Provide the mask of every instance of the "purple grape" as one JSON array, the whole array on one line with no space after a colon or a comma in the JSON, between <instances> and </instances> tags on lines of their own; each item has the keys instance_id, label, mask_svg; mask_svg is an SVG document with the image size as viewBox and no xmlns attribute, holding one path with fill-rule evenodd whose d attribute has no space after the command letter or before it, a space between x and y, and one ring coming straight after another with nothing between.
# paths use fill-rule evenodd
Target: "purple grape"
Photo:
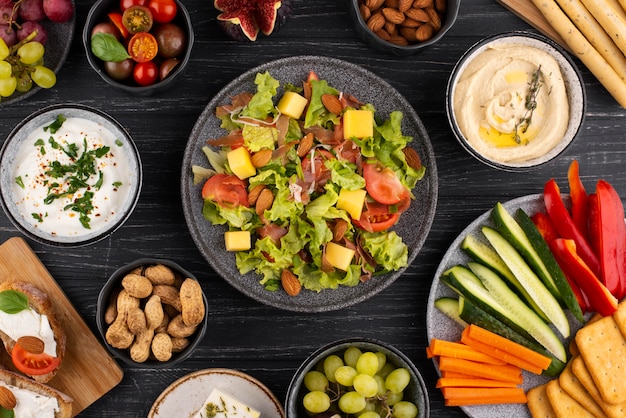
<instances>
[{"instance_id":1,"label":"purple grape","mask_svg":"<svg viewBox=\"0 0 626 418\"><path fill-rule=\"evenodd\" d=\"M24 39L29 36L32 32L36 30L38 34L31 41L37 41L44 45L45 45L47 38L47 33L44 27L40 23L33 21L27 21L22 24L21 28L17 32L17 37L19 41Z\"/></svg>"},{"instance_id":2,"label":"purple grape","mask_svg":"<svg viewBox=\"0 0 626 418\"><path fill-rule=\"evenodd\" d=\"M19 17L24 21L33 21L37 22L47 18L43 6L43 0L22 0L19 6Z\"/></svg>"},{"instance_id":3,"label":"purple grape","mask_svg":"<svg viewBox=\"0 0 626 418\"><path fill-rule=\"evenodd\" d=\"M13 3L7 3L3 4L0 4L0 24L10 24L16 21L17 15L17 11L13 7Z\"/></svg>"},{"instance_id":4,"label":"purple grape","mask_svg":"<svg viewBox=\"0 0 626 418\"><path fill-rule=\"evenodd\" d=\"M14 45L18 42L17 40L17 36L16 32L12 26L5 24L0 24L0 38L2 38L9 47Z\"/></svg>"},{"instance_id":5,"label":"purple grape","mask_svg":"<svg viewBox=\"0 0 626 418\"><path fill-rule=\"evenodd\" d=\"M70 20L74 13L74 8L73 3L69 0L43 0L43 6L45 13L49 20L59 23L65 22Z\"/></svg>"}]
</instances>

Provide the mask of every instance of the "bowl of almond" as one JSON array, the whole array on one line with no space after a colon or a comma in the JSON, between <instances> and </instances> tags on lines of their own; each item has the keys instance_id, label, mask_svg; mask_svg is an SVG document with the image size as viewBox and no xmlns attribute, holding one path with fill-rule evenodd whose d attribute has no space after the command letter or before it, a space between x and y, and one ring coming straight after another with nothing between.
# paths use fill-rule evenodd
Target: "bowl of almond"
<instances>
[{"instance_id":1,"label":"bowl of almond","mask_svg":"<svg viewBox=\"0 0 626 418\"><path fill-rule=\"evenodd\" d=\"M394 55L403 56L411 55L440 40L453 25L456 20L460 5L460 0L350 0L349 9L357 34L365 43L374 48Z\"/></svg>"},{"instance_id":2,"label":"bowl of almond","mask_svg":"<svg viewBox=\"0 0 626 418\"><path fill-rule=\"evenodd\" d=\"M176 263L169 260L150 258L141 258L116 270L111 276L100 292L97 305L96 322L106 346L113 356L132 366L142 368L165 368L188 358L204 336L207 325L207 299L197 279L189 272Z\"/></svg>"}]
</instances>

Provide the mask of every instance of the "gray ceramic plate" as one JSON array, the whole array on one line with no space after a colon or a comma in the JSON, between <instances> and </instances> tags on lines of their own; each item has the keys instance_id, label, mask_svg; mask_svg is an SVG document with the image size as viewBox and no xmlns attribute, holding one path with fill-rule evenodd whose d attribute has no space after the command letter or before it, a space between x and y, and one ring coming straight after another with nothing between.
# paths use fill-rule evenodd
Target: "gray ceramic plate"
<instances>
[{"instance_id":1,"label":"gray ceramic plate","mask_svg":"<svg viewBox=\"0 0 626 418\"><path fill-rule=\"evenodd\" d=\"M75 2L71 1L74 5L74 13L72 17L69 21L61 23L55 23L48 20L47 19L41 22L47 32L47 40L45 46L44 65L54 71L59 79L59 71L67 58L72 42L75 28L76 14L77 14ZM11 96L0 100L0 107L14 103L29 97L42 89L34 84L28 92L21 93L17 92Z\"/></svg>"},{"instance_id":2,"label":"gray ceramic plate","mask_svg":"<svg viewBox=\"0 0 626 418\"><path fill-rule=\"evenodd\" d=\"M434 307L435 300L445 296L457 296L457 294L439 280L443 272L455 265L467 262L471 260L460 248L461 244L466 235L471 234L486 242L480 230L483 225L494 226L490 218L491 211L489 210L479 217L463 230L453 242L443 258L437 270L432 284L427 307L427 331L428 341L435 338L451 341L459 341L462 331L461 327ZM503 405L487 405L471 406L462 408L469 417L478 418L489 418L514 417L518 418L531 417L526 405L514 404L505 404ZM519 208L523 209L529 216L540 211L546 211L541 194L534 194L514 199L503 204L512 215ZM526 390L551 380L546 377L524 372L524 382L522 387ZM567 314L570 323L572 337L580 325L567 310ZM571 337L563 341L566 347Z\"/></svg>"},{"instance_id":3,"label":"gray ceramic plate","mask_svg":"<svg viewBox=\"0 0 626 418\"><path fill-rule=\"evenodd\" d=\"M310 71L315 71L320 78L328 81L330 85L340 90L356 95L361 101L372 103L377 110L377 116L387 118L391 110L403 111L403 133L413 137L412 145L419 153L427 170L426 177L419 182L413 192L417 197L408 211L403 214L394 229L403 239L409 249L409 264L413 261L427 238L435 213L438 191L437 169L433 150L426 130L418 116L407 100L388 83L374 74L356 65L330 57L310 56L300 56L281 59L254 68L235 79L224 88L210 101L192 130L183 159L181 182L183 209L190 232L199 250L215 271L234 287L246 295L264 304L291 311L316 312L336 310L361 302L384 289L401 275L403 271L383 275L351 288L345 287L320 292L304 291L296 297L290 297L284 291L268 292L259 284L260 276L252 273L242 276L236 268L234 255L225 251L223 235L227 227L212 226L202 215L201 184L193 185L192 165L209 166L206 157L201 150L207 139L223 136L226 131L220 128L220 122L214 115L216 106L229 102L229 97L243 91L255 91L254 78L257 73L267 71L282 83L290 82L300 86Z\"/></svg>"}]
</instances>

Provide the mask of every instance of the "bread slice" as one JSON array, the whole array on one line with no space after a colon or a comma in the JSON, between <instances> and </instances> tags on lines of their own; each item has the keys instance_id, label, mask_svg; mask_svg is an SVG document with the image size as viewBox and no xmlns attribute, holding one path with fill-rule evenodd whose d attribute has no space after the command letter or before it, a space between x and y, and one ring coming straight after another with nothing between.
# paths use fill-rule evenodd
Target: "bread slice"
<instances>
[{"instance_id":1,"label":"bread slice","mask_svg":"<svg viewBox=\"0 0 626 418\"><path fill-rule=\"evenodd\" d=\"M72 407L73 399L69 396L49 386L35 381L13 372L0 369L0 381L4 382L5 384L17 387L32 392L37 396L44 396L57 399L59 409L54 416L56 418L70 418L72 415Z\"/></svg>"},{"instance_id":2,"label":"bread slice","mask_svg":"<svg viewBox=\"0 0 626 418\"><path fill-rule=\"evenodd\" d=\"M54 311L51 301L46 293L31 283L20 281L6 281L0 284L0 292L7 290L13 290L21 292L27 296L30 307L40 314L47 316L57 344L56 351L56 356L60 359L62 363L66 348L66 335ZM0 339L2 340L6 353L0 356L0 361L10 370L17 371L11 360L7 361L16 343L16 341L11 338L0 329ZM51 380L59 370L60 366L48 373L41 375L32 375L30 377L40 383L45 383Z\"/></svg>"}]
</instances>

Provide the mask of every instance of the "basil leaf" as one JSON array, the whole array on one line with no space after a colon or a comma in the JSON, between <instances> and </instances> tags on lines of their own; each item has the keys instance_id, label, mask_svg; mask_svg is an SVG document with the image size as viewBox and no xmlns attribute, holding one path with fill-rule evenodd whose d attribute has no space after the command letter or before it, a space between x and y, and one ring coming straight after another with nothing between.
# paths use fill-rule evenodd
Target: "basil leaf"
<instances>
[{"instance_id":1,"label":"basil leaf","mask_svg":"<svg viewBox=\"0 0 626 418\"><path fill-rule=\"evenodd\" d=\"M94 55L103 61L116 62L121 62L130 57L123 45L116 39L114 35L106 33L97 33L91 37L91 49Z\"/></svg>"},{"instance_id":2,"label":"basil leaf","mask_svg":"<svg viewBox=\"0 0 626 418\"><path fill-rule=\"evenodd\" d=\"M15 417L14 412L13 410L9 410L4 408L5 407L0 407L0 418L13 418Z\"/></svg>"},{"instance_id":3,"label":"basil leaf","mask_svg":"<svg viewBox=\"0 0 626 418\"><path fill-rule=\"evenodd\" d=\"M27 296L23 293L18 291L12 290L6 290L1 292L0 293L0 310L1 310L9 314L15 314L20 312L29 308Z\"/></svg>"}]
</instances>

